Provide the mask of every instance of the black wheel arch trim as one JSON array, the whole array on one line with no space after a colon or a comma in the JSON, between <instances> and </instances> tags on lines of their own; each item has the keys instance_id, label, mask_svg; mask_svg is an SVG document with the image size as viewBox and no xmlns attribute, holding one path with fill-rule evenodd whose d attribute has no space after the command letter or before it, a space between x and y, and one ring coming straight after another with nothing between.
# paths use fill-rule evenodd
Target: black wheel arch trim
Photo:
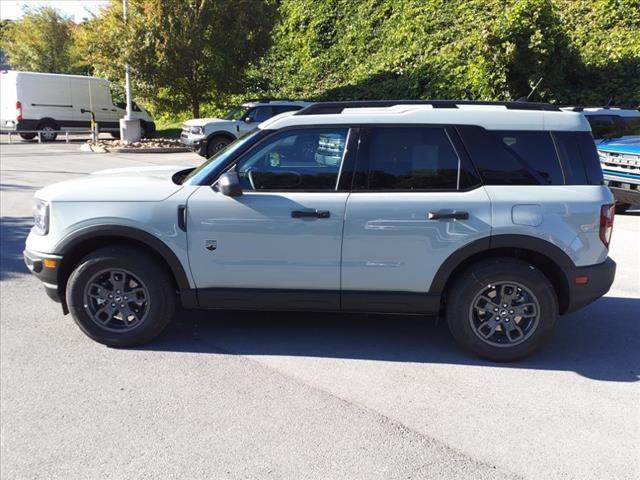
<instances>
[{"instance_id":1,"label":"black wheel arch trim","mask_svg":"<svg viewBox=\"0 0 640 480\"><path fill-rule=\"evenodd\" d=\"M509 234L501 234L475 240L455 251L443 262L434 277L428 293L443 293L447 282L456 269L472 256L485 251L503 248L513 248L529 250L549 258L553 262L564 272L568 269L575 268L575 264L569 256L557 246L545 240L527 235Z\"/></svg>"},{"instance_id":2,"label":"black wheel arch trim","mask_svg":"<svg viewBox=\"0 0 640 480\"><path fill-rule=\"evenodd\" d=\"M208 142L211 140L216 136L223 136L228 138L232 141L236 140L238 137L233 134L229 132L224 130L219 130L221 131L216 131L208 135L207 134L206 141Z\"/></svg>"},{"instance_id":3,"label":"black wheel arch trim","mask_svg":"<svg viewBox=\"0 0 640 480\"><path fill-rule=\"evenodd\" d=\"M166 261L175 279L184 307L189 308L197 306L196 290L191 287L187 274L182 264L174 252L163 241L152 234L143 230L132 227L117 225L96 225L81 229L60 241L56 247L56 253L63 257L62 264L64 264L64 256L72 252L78 246L89 240L96 240L102 237L119 237L136 241L147 246Z\"/></svg>"}]
</instances>

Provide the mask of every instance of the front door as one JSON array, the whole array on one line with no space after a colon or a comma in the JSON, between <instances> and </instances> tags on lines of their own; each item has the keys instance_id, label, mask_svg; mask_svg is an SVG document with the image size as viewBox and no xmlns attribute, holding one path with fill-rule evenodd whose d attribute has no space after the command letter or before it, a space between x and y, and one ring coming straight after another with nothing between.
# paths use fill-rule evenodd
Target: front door
<instances>
[{"instance_id":1,"label":"front door","mask_svg":"<svg viewBox=\"0 0 640 480\"><path fill-rule=\"evenodd\" d=\"M349 193L338 189L340 166L347 153L346 144L349 132L348 128L305 128L280 132L266 139L242 157L235 166L243 188L243 196L226 197L214 187L202 186L189 198L187 210L190 267L196 284L201 305L208 307L241 308L302 308L337 310L339 305L341 244L345 206Z\"/></svg>"},{"instance_id":2,"label":"front door","mask_svg":"<svg viewBox=\"0 0 640 480\"><path fill-rule=\"evenodd\" d=\"M342 274L342 308L346 310L362 310L404 312L429 312L439 307L439 297L430 293L435 274L444 261L458 249L478 239L489 239L491 231L491 205L484 188L475 180L473 171L466 167L466 157L453 129L425 126L368 127L363 133L358 154L354 189L347 202L343 247Z\"/></svg>"}]
</instances>

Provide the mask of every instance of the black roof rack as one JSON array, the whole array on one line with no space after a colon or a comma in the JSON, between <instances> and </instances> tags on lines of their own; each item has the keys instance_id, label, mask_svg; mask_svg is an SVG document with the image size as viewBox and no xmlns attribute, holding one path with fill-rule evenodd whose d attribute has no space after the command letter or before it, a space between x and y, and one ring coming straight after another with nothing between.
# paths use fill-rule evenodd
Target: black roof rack
<instances>
[{"instance_id":1,"label":"black roof rack","mask_svg":"<svg viewBox=\"0 0 640 480\"><path fill-rule=\"evenodd\" d=\"M519 110L560 111L558 106L545 103L523 102L478 101L462 100L366 100L362 101L349 101L321 102L315 103L302 109L295 113L295 115L310 115L333 114L342 113L343 109L353 108L391 107L397 105L430 105L434 108L458 108L459 105L479 105L504 106L508 109Z\"/></svg>"}]
</instances>

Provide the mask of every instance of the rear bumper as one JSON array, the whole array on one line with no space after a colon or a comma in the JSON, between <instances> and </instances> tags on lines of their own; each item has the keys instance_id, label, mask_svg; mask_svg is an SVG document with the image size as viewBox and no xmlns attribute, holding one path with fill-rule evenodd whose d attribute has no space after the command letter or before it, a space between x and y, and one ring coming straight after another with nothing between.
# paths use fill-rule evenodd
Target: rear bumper
<instances>
[{"instance_id":1,"label":"rear bumper","mask_svg":"<svg viewBox=\"0 0 640 480\"><path fill-rule=\"evenodd\" d=\"M26 250L23 253L24 261L27 267L42 283L48 296L53 300L59 303L63 303L58 289L58 271L62 258L61 256L57 255L43 254ZM45 266L45 260L55 261L55 267Z\"/></svg>"},{"instance_id":2,"label":"rear bumper","mask_svg":"<svg viewBox=\"0 0 640 480\"><path fill-rule=\"evenodd\" d=\"M616 264L611 258L607 258L603 263L597 265L585 267L573 267L565 269L565 274L567 278L569 286L569 302L567 308L563 313L569 313L577 310L591 303L606 294L609 290L614 280L616 269ZM576 284L576 277L589 277L586 284Z\"/></svg>"},{"instance_id":3,"label":"rear bumper","mask_svg":"<svg viewBox=\"0 0 640 480\"><path fill-rule=\"evenodd\" d=\"M616 183L620 186L613 186L610 181L609 187L613 194L615 198L616 202L620 203L635 204L640 204L640 190L638 189L638 185L630 185L628 184Z\"/></svg>"}]
</instances>

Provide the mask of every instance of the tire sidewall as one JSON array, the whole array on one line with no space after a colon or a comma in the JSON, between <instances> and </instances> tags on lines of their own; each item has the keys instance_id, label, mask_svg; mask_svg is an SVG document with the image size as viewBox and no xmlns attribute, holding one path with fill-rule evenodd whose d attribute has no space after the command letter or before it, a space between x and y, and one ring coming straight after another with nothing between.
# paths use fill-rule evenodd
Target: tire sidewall
<instances>
[{"instance_id":1,"label":"tire sidewall","mask_svg":"<svg viewBox=\"0 0 640 480\"><path fill-rule=\"evenodd\" d=\"M447 318L450 330L456 340L465 348L480 357L496 361L511 361L528 356L549 340L552 334L558 314L558 301L554 290L551 284L544 274L534 267L522 261L495 261L484 263L465 272L459 280L453 285L453 295L448 295L449 299L447 306ZM516 282L528 288L537 298L540 310L540 314L538 326L531 336L522 343L511 347L499 347L490 345L482 341L472 329L469 317L471 305L477 294L491 284L509 281Z\"/></svg>"},{"instance_id":2,"label":"tire sidewall","mask_svg":"<svg viewBox=\"0 0 640 480\"><path fill-rule=\"evenodd\" d=\"M160 334L172 317L175 306L174 291L167 274L160 268L153 264L153 261L142 255L122 255L121 251L115 250L109 253L102 251L97 255L92 255L84 259L72 273L67 284L66 298L70 313L82 331L91 338L101 343L111 346L131 346L147 343ZM84 291L87 284L96 274L103 270L112 268L122 268L134 274L146 286L150 299L149 310L143 322L134 329L126 332L114 332L102 328L94 322L84 307Z\"/></svg>"}]
</instances>

